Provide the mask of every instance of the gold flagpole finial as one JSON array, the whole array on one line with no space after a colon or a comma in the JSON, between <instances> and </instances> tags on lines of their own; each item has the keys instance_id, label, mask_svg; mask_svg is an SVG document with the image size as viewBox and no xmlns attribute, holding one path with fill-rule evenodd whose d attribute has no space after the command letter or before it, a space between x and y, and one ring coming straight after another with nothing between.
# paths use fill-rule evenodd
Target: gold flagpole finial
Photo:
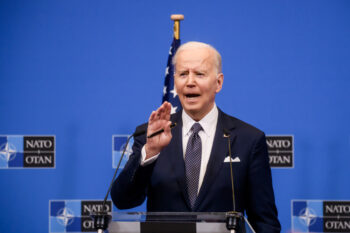
<instances>
[{"instance_id":1,"label":"gold flagpole finial","mask_svg":"<svg viewBox=\"0 0 350 233\"><path fill-rule=\"evenodd\" d=\"M172 15L171 16L171 20L175 21L174 22L174 38L176 39L180 39L180 21L183 20L184 20L184 15L178 14L174 14Z\"/></svg>"}]
</instances>

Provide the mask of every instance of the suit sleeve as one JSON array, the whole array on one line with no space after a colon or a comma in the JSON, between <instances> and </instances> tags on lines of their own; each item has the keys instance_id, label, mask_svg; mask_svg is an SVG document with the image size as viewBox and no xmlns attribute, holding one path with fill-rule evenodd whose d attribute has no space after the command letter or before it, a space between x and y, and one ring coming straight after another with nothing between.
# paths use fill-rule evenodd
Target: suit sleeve
<instances>
[{"instance_id":1,"label":"suit sleeve","mask_svg":"<svg viewBox=\"0 0 350 233\"><path fill-rule=\"evenodd\" d=\"M275 201L272 183L271 171L270 167L265 135L261 132L256 138L251 154L249 169L248 174L249 183L248 187L249 191L248 190L249 199L247 211L248 219L257 233L280 233L281 227L277 217L277 209L275 205Z\"/></svg>"},{"instance_id":2,"label":"suit sleeve","mask_svg":"<svg viewBox=\"0 0 350 233\"><path fill-rule=\"evenodd\" d=\"M135 138L134 139L134 143L132 148L133 152L130 156L128 161L122 171L114 182L111 191L111 197L113 202L117 208L122 209L127 209L135 207L142 204L146 198L148 185L153 169L155 163L150 164L145 166L140 165L142 147L146 142L146 138L144 134ZM137 131L147 127L146 125L142 125L135 130Z\"/></svg>"}]
</instances>

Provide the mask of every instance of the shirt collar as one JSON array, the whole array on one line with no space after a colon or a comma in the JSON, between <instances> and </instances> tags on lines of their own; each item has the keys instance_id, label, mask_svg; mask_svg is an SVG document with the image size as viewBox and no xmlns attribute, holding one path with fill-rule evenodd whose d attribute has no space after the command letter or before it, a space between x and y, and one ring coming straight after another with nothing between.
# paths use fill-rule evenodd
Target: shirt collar
<instances>
[{"instance_id":1,"label":"shirt collar","mask_svg":"<svg viewBox=\"0 0 350 233\"><path fill-rule=\"evenodd\" d=\"M205 134L210 137L213 133L216 127L218 118L218 110L216 105L214 102L214 105L210 112L205 116L198 122L202 127ZM191 132L190 133L191 128L196 121L194 120L183 110L182 113L183 129L184 135L190 134Z\"/></svg>"}]
</instances>

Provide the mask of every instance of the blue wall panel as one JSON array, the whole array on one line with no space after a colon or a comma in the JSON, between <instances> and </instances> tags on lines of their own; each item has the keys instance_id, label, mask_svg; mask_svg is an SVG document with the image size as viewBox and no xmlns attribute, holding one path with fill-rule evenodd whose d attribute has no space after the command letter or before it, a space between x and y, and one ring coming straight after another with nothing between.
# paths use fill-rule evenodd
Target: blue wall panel
<instances>
[{"instance_id":1,"label":"blue wall panel","mask_svg":"<svg viewBox=\"0 0 350 233\"><path fill-rule=\"evenodd\" d=\"M291 201L296 199L317 200L350 200L349 169L350 153L350 2L346 0L224 1L162 1L150 3L146 1L39 1L4 1L0 2L0 135L56 135L56 165L54 169L0 169L0 232L47 232L49 228L49 200L87 200L103 199L113 173L112 164L112 135L126 135L132 133L135 126L147 121L149 115L161 102L164 74L169 47L172 39L172 23L168 16L173 13L183 13L185 18L181 25L182 42L197 40L213 44L223 55L224 87L217 97L217 105L226 112L254 125L269 135L294 135L295 165L290 169L273 168L273 180L277 204L283 232L289 232L291 228Z\"/></svg>"}]
</instances>

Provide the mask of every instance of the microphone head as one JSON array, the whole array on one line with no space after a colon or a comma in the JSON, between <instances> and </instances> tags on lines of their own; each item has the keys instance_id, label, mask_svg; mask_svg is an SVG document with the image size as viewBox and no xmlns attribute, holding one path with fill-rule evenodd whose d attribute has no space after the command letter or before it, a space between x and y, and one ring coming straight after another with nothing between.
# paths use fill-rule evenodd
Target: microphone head
<instances>
[{"instance_id":1,"label":"microphone head","mask_svg":"<svg viewBox=\"0 0 350 233\"><path fill-rule=\"evenodd\" d=\"M140 130L136 130L132 135L134 137L136 137L144 134L148 131L146 130L138 129ZM177 124L178 123L174 122L172 123L171 123L170 127L171 129L175 127ZM164 130L163 128L160 132L159 130L159 133L163 132Z\"/></svg>"},{"instance_id":2,"label":"microphone head","mask_svg":"<svg viewBox=\"0 0 350 233\"><path fill-rule=\"evenodd\" d=\"M172 123L171 123L170 127L171 129L175 127L177 124L178 123L174 122Z\"/></svg>"},{"instance_id":3,"label":"microphone head","mask_svg":"<svg viewBox=\"0 0 350 233\"><path fill-rule=\"evenodd\" d=\"M223 131L224 132L223 137L230 137L230 134L229 130L228 130L224 128Z\"/></svg>"}]
</instances>

